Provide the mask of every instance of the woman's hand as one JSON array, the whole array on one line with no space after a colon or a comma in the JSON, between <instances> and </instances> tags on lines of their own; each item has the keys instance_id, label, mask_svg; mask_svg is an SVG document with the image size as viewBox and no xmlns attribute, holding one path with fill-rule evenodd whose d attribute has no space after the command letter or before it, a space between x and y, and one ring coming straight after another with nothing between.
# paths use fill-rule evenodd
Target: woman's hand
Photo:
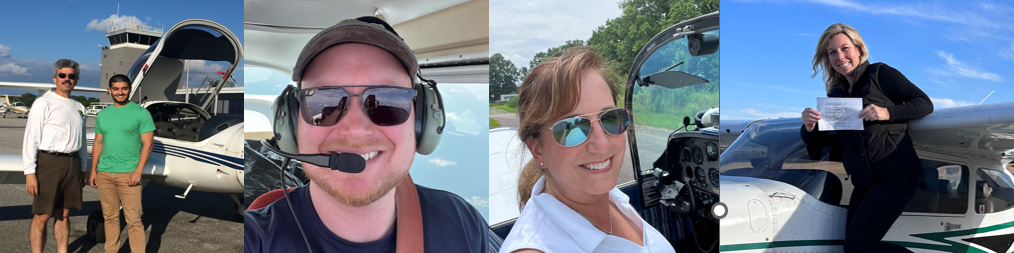
<instances>
[{"instance_id":1,"label":"woman's hand","mask_svg":"<svg viewBox=\"0 0 1014 253\"><path fill-rule=\"evenodd\" d=\"M820 112L812 108L805 108L801 115L802 120L807 131L811 132L815 129L817 121L821 119Z\"/></svg>"},{"instance_id":2,"label":"woman's hand","mask_svg":"<svg viewBox=\"0 0 1014 253\"><path fill-rule=\"evenodd\" d=\"M858 117L864 119L864 121L886 121L890 119L889 111L886 108L877 106L878 105L871 104L863 109L859 114Z\"/></svg>"}]
</instances>

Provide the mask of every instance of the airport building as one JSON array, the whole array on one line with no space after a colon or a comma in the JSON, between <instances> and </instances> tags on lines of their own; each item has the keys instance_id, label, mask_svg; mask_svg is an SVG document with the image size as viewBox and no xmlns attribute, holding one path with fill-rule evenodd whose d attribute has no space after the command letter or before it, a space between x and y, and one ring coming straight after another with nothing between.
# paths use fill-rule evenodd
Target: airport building
<instances>
[{"instance_id":1,"label":"airport building","mask_svg":"<svg viewBox=\"0 0 1014 253\"><path fill-rule=\"evenodd\" d=\"M164 34L163 29L143 24L134 24L113 24L108 27L106 36L110 45L102 47L101 73L100 88L108 90L108 79L114 75L119 74L128 75L130 68L134 63L149 47L157 42ZM235 87L235 82L229 81L224 83L218 95L207 109L210 114L243 114L243 87ZM186 85L181 84L172 100L198 104L209 98L213 89L206 84L197 85L190 83ZM107 93L101 93L99 102L112 103L112 97Z\"/></svg>"},{"instance_id":2,"label":"airport building","mask_svg":"<svg viewBox=\"0 0 1014 253\"><path fill-rule=\"evenodd\" d=\"M132 65L143 53L147 49L159 39L163 34L163 29L141 24L127 23L129 24L112 24L108 26L106 36L110 45L106 47L102 47L101 72L100 88L104 89L108 89L108 82L109 78L117 74L121 74L128 75L129 70ZM113 102L111 96L107 93L100 94L100 102Z\"/></svg>"}]
</instances>

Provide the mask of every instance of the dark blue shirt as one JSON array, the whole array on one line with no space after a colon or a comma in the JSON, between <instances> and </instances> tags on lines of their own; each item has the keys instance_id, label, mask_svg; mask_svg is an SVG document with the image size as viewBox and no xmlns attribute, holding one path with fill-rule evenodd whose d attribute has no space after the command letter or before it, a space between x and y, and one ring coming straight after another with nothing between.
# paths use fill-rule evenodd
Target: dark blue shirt
<instances>
[{"instance_id":1,"label":"dark blue shirt","mask_svg":"<svg viewBox=\"0 0 1014 253\"><path fill-rule=\"evenodd\" d=\"M422 214L425 252L468 252L483 253L487 251L488 225L479 212L460 197L452 193L416 185ZM244 245L244 252L308 252L303 239L286 202L284 197L265 207L245 212ZM397 226L388 234L376 241L363 243L350 242L335 235L327 229L320 219L311 202L308 188L304 186L290 192L289 197L310 244L314 252L395 252Z\"/></svg>"}]
</instances>

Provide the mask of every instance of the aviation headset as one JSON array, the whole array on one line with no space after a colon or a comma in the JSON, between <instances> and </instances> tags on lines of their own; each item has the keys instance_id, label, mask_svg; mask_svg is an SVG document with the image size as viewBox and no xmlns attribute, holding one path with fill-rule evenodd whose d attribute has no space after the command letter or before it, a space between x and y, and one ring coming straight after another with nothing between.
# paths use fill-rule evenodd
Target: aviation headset
<instances>
[{"instance_id":1,"label":"aviation headset","mask_svg":"<svg viewBox=\"0 0 1014 253\"><path fill-rule=\"evenodd\" d=\"M340 43L325 45L312 45L317 42L332 39L327 35L332 31L343 28L350 29L364 29L374 33L370 36L381 36L381 40L391 39L385 42L395 42L403 48L394 48L405 51L391 52L401 61L412 75L413 87L416 91L416 97L414 101L415 119L416 152L423 155L427 155L433 152L439 142L446 123L442 98L435 82L422 77L414 55L411 50L388 24L378 18L366 16L355 19L343 21L334 26L326 29L310 40L299 57L302 64L298 63L293 72L294 81L299 83L306 66L315 55L329 47ZM275 114L273 126L274 137L268 142L275 144L280 151L292 154L298 154L296 135L298 121L302 120L299 116L298 87L289 84L276 99L272 107ZM383 48L389 52L392 50L370 42L365 43ZM304 58L309 50L312 55ZM363 41L344 41L348 42L365 42ZM312 50L316 46L320 50ZM399 52L407 53L399 56Z\"/></svg>"}]
</instances>

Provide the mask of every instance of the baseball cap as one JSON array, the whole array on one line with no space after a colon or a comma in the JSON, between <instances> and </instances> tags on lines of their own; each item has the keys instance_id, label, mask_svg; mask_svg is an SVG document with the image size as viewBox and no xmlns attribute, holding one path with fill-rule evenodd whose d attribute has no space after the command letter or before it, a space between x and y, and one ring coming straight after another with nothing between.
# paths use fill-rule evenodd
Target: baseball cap
<instances>
[{"instance_id":1,"label":"baseball cap","mask_svg":"<svg viewBox=\"0 0 1014 253\"><path fill-rule=\"evenodd\" d=\"M385 50L394 55L403 65L410 76L415 76L419 68L414 53L390 25L378 18L370 16L365 16L354 19L347 19L323 30L313 37L302 49L292 73L292 81L299 83L309 63L321 52L335 45L346 43L360 43L374 46Z\"/></svg>"}]
</instances>

